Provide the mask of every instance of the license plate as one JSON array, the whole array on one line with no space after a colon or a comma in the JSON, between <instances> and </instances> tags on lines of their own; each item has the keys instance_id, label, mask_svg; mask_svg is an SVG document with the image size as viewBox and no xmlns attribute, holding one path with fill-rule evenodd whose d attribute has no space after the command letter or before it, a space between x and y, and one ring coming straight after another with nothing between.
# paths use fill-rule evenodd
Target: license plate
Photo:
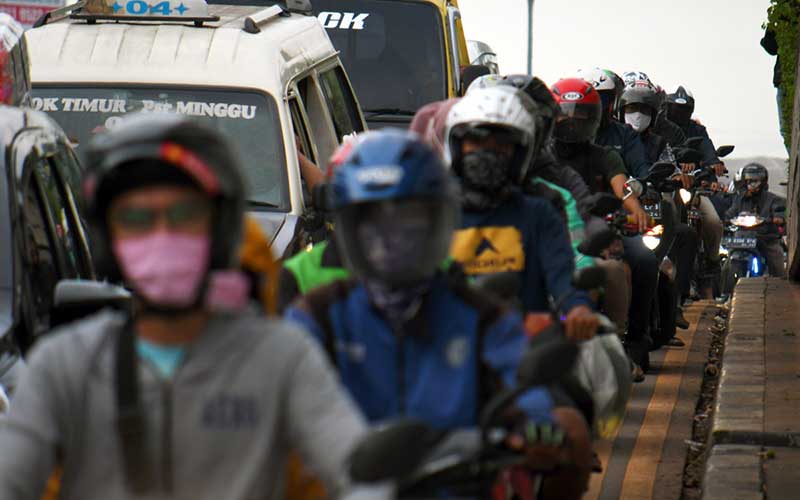
<instances>
[{"instance_id":1,"label":"license plate","mask_svg":"<svg viewBox=\"0 0 800 500\"><path fill-rule=\"evenodd\" d=\"M655 219L661 219L661 208L660 204L648 204L643 206L644 211L651 217Z\"/></svg>"},{"instance_id":2,"label":"license plate","mask_svg":"<svg viewBox=\"0 0 800 500\"><path fill-rule=\"evenodd\" d=\"M751 249L756 248L757 244L757 238L748 236L725 236L722 243L724 247L731 249Z\"/></svg>"}]
</instances>

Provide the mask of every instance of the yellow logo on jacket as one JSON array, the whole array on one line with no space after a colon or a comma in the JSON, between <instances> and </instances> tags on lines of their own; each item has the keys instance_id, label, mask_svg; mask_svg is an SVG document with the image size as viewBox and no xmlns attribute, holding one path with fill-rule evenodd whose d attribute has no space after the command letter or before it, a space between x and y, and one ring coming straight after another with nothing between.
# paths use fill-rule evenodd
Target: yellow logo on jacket
<instances>
[{"instance_id":1,"label":"yellow logo on jacket","mask_svg":"<svg viewBox=\"0 0 800 500\"><path fill-rule=\"evenodd\" d=\"M452 258L463 265L467 274L472 275L522 271L525 266L525 255L522 240L522 236L518 229L512 226L489 226L471 228L455 231L450 252Z\"/></svg>"}]
</instances>

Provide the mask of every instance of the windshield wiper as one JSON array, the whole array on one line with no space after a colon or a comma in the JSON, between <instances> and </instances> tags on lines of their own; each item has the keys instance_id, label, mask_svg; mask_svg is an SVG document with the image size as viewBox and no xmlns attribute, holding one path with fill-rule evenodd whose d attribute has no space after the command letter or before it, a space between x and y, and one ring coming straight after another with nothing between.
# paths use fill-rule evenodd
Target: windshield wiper
<instances>
[{"instance_id":1,"label":"windshield wiper","mask_svg":"<svg viewBox=\"0 0 800 500\"><path fill-rule=\"evenodd\" d=\"M381 115L400 116L413 116L417 113L414 111L406 110L398 108L378 108L376 109L370 109L364 110L364 113L370 117Z\"/></svg>"}]
</instances>

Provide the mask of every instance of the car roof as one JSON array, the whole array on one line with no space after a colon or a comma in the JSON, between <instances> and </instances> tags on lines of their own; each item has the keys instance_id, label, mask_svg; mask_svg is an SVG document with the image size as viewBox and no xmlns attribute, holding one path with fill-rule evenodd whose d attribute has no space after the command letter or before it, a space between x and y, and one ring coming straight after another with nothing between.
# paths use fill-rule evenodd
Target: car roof
<instances>
[{"instance_id":1,"label":"car roof","mask_svg":"<svg viewBox=\"0 0 800 500\"><path fill-rule=\"evenodd\" d=\"M33 84L73 82L109 84L117 83L138 84L187 85L260 88L282 93L285 82L310 67L337 54L324 30L315 17L295 14L270 20L255 34L244 31L244 19L264 9L263 7L218 5L210 5L208 14L220 16L220 20L197 27L189 24L154 22L98 22L92 25L80 20L66 19L31 30L26 33L29 46Z\"/></svg>"}]
</instances>

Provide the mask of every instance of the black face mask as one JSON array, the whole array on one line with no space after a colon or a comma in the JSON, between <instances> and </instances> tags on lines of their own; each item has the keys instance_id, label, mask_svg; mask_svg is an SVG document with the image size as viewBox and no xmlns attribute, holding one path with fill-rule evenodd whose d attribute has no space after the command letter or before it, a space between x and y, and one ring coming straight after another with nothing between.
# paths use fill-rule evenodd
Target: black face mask
<instances>
[{"instance_id":1,"label":"black face mask","mask_svg":"<svg viewBox=\"0 0 800 500\"><path fill-rule=\"evenodd\" d=\"M511 177L511 156L493 151L480 151L466 154L462 157L460 173L463 188L462 193L462 203L465 209L480 211L497 207L510 196L513 189L513 185Z\"/></svg>"},{"instance_id":2,"label":"black face mask","mask_svg":"<svg viewBox=\"0 0 800 500\"><path fill-rule=\"evenodd\" d=\"M690 123L693 112L691 107L685 105L671 104L671 103L667 105L667 118L674 123L683 128L687 127Z\"/></svg>"}]
</instances>

